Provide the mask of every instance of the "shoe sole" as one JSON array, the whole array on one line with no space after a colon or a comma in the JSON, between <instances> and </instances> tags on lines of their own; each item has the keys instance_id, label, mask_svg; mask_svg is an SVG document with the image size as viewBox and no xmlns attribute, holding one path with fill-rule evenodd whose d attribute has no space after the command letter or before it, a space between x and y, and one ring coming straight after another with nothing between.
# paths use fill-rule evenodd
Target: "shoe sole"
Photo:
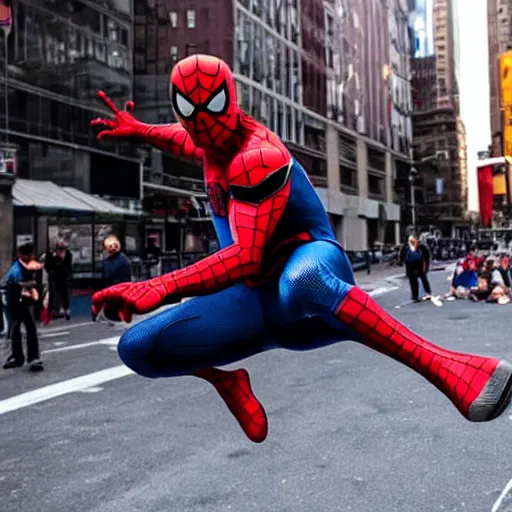
<instances>
[{"instance_id":1,"label":"shoe sole","mask_svg":"<svg viewBox=\"0 0 512 512\"><path fill-rule=\"evenodd\" d=\"M509 404L512 397L512 365L506 361L501 361L497 367L482 391L469 408L468 419L473 422L483 422L490 421L500 416Z\"/></svg>"}]
</instances>

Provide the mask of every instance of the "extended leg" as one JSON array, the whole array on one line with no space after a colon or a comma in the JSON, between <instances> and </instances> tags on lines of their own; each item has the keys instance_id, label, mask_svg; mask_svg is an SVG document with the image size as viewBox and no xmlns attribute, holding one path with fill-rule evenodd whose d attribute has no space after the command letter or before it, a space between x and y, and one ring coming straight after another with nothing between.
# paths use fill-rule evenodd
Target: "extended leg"
<instances>
[{"instance_id":1,"label":"extended leg","mask_svg":"<svg viewBox=\"0 0 512 512\"><path fill-rule=\"evenodd\" d=\"M491 358L449 351L435 345L418 336L387 313L364 291L350 284L349 264L341 251L331 244L324 242L315 242L297 249L285 267L279 286L282 310L276 309L275 322L284 317L289 323L291 318L302 319L316 316L322 319L337 319L339 327L339 340L352 339L391 357L415 370L443 392L466 418L472 421L488 421L500 415L510 400L512 389L512 366L506 362ZM311 336L298 349L316 348L319 344L318 338ZM349 339L350 331L354 336Z\"/></svg>"},{"instance_id":2,"label":"extended leg","mask_svg":"<svg viewBox=\"0 0 512 512\"><path fill-rule=\"evenodd\" d=\"M467 419L474 421L489 421L501 414L509 401L512 388L512 366L508 363L497 359L450 351L434 345L414 333L387 313L369 296L363 290L353 287L343 300L336 312L337 317L360 335L362 343L403 363L422 375L444 393Z\"/></svg>"},{"instance_id":3,"label":"extended leg","mask_svg":"<svg viewBox=\"0 0 512 512\"><path fill-rule=\"evenodd\" d=\"M263 408L252 392L249 377L245 370L223 371L212 367L235 362L257 353L264 349L265 330L261 317L261 310L257 291L240 285L213 295L192 299L137 324L126 332L120 340L118 351L123 362L137 373L150 378L167 377L183 375L194 375L208 381L215 387L250 439L256 442L262 442L267 434L267 419Z\"/></svg>"}]
</instances>

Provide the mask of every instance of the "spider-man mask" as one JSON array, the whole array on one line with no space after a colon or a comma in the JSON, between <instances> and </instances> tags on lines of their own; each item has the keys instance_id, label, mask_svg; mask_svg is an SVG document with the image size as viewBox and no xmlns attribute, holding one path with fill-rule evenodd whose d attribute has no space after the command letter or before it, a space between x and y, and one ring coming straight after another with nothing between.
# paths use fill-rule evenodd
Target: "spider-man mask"
<instances>
[{"instance_id":1,"label":"spider-man mask","mask_svg":"<svg viewBox=\"0 0 512 512\"><path fill-rule=\"evenodd\" d=\"M197 146L208 152L213 152L225 149L227 141L237 129L239 115L234 78L230 69L226 63L216 57L205 55L193 55L177 63L171 74L171 95L173 107L180 122L190 135Z\"/></svg>"}]
</instances>

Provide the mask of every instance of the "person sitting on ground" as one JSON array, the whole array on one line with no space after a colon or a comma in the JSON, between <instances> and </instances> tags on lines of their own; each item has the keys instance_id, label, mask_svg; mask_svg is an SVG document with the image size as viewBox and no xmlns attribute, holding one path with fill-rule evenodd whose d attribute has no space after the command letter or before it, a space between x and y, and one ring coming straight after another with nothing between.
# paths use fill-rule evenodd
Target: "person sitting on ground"
<instances>
[{"instance_id":1,"label":"person sitting on ground","mask_svg":"<svg viewBox=\"0 0 512 512\"><path fill-rule=\"evenodd\" d=\"M476 260L472 258L466 259L457 262L452 278L449 294L447 296L447 300L464 299L468 299L472 288L478 288L478 278Z\"/></svg>"},{"instance_id":2,"label":"person sitting on ground","mask_svg":"<svg viewBox=\"0 0 512 512\"><path fill-rule=\"evenodd\" d=\"M499 261L499 265L498 270L500 273L503 283L506 288L510 290L512 287L512 280L510 270L510 257L507 253L500 255Z\"/></svg>"},{"instance_id":3,"label":"person sitting on ground","mask_svg":"<svg viewBox=\"0 0 512 512\"><path fill-rule=\"evenodd\" d=\"M491 294L491 287L489 281L488 274L484 273L478 277L478 282L477 287L471 289L469 296L470 300L477 302L487 302Z\"/></svg>"},{"instance_id":4,"label":"person sitting on ground","mask_svg":"<svg viewBox=\"0 0 512 512\"><path fill-rule=\"evenodd\" d=\"M504 268L501 266L509 263L505 260L502 264L503 257L499 260L493 262L490 280L491 288L491 293L488 299L488 302L493 302L502 305L508 304L510 301L510 280L508 275L507 277L508 267Z\"/></svg>"}]
</instances>

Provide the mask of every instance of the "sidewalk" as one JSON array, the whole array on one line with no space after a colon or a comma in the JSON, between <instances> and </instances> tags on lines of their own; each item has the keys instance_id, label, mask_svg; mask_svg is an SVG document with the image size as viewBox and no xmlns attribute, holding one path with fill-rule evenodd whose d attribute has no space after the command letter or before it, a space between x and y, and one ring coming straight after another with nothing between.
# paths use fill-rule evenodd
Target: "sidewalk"
<instances>
[{"instance_id":1,"label":"sidewalk","mask_svg":"<svg viewBox=\"0 0 512 512\"><path fill-rule=\"evenodd\" d=\"M354 273L357 286L369 292L379 288L387 288L395 286L401 286L402 280L405 279L405 271L403 267L395 266L390 266L387 264L375 264L371 266L371 272L369 275L366 269Z\"/></svg>"}]
</instances>

